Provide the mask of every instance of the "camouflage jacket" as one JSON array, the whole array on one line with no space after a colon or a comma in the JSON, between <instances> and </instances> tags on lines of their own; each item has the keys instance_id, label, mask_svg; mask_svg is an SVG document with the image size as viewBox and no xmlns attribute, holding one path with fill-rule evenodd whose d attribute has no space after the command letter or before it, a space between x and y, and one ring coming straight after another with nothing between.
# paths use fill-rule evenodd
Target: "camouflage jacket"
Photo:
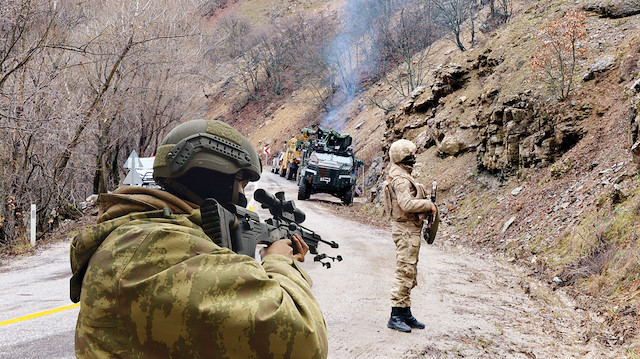
<instances>
[{"instance_id":1,"label":"camouflage jacket","mask_svg":"<svg viewBox=\"0 0 640 359\"><path fill-rule=\"evenodd\" d=\"M101 196L98 224L75 237L71 246L71 300L82 303L76 327L76 356L83 358L326 358L328 348L326 327L322 313L310 290L312 281L293 259L278 255L264 257L262 265L252 258L234 253L213 243L202 231L199 208L164 191L132 187L121 187L112 194Z\"/></svg>"},{"instance_id":2,"label":"camouflage jacket","mask_svg":"<svg viewBox=\"0 0 640 359\"><path fill-rule=\"evenodd\" d=\"M390 204L390 215L394 221L404 223L400 226L409 227L418 232L421 230L426 215L431 213L431 201L426 198L426 191L422 184L418 183L409 173L408 171L397 164L391 162L388 176L389 178L389 189L388 193Z\"/></svg>"}]
</instances>

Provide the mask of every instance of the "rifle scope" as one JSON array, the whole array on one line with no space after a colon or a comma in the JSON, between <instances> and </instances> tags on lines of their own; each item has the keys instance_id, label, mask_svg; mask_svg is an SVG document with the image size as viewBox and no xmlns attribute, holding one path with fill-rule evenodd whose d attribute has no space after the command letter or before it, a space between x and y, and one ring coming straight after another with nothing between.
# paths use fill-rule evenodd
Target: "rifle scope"
<instances>
[{"instance_id":1,"label":"rifle scope","mask_svg":"<svg viewBox=\"0 0 640 359\"><path fill-rule=\"evenodd\" d=\"M275 196L271 194L263 189L256 189L254 193L254 199L260 203L261 203L263 208L268 208L271 214L275 217L287 218L298 224L304 222L306 216L303 211L297 208L292 200L285 200L284 196L284 192L277 192Z\"/></svg>"}]
</instances>

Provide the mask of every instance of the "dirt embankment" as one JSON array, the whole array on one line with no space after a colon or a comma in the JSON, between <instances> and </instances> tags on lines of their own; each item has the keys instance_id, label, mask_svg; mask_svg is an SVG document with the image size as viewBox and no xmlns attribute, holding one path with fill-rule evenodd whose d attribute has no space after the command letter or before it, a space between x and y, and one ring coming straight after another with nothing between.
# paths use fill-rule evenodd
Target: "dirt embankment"
<instances>
[{"instance_id":1,"label":"dirt embankment","mask_svg":"<svg viewBox=\"0 0 640 359\"><path fill-rule=\"evenodd\" d=\"M340 247L334 250L320 244L319 250L331 256L340 255L344 260L332 262L329 270L308 259L303 265L313 278L313 291L323 310L329 333L329 359L372 358L506 358L576 358L622 358L629 349L629 343L611 343L613 335L596 312L583 309L564 291L554 291L536 279L528 269L520 267L492 253L491 249L474 247L457 236L453 225L442 223L435 245L424 244L420 250L418 285L412 292L412 313L426 324L427 328L406 334L385 328L390 312L390 290L394 275L395 250L387 220L361 215L367 206L366 198L357 198L352 206L343 206L337 198L326 195L313 195L310 200L297 201L297 206L308 214L304 225L326 238L338 242ZM262 188L284 190L289 198L295 197L297 188L293 182L269 173L256 185Z\"/></svg>"}]
</instances>

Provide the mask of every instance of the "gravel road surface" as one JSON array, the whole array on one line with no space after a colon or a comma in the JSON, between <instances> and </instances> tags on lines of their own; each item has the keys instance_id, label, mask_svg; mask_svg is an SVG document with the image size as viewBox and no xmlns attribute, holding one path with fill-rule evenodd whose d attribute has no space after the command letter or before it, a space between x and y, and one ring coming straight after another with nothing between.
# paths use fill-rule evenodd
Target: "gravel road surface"
<instances>
[{"instance_id":1,"label":"gravel road surface","mask_svg":"<svg viewBox=\"0 0 640 359\"><path fill-rule=\"evenodd\" d=\"M309 254L303 265L314 280L313 291L323 310L329 333L329 358L562 358L627 358L621 346L609 347L598 341L598 316L577 309L570 299L528 278L523 271L486 253L471 252L447 237L444 225L434 246L423 243L420 254L418 286L412 292L412 313L427 325L426 329L402 333L385 328L391 310L389 296L395 261L395 252L390 231L336 216L335 208L341 205L339 199L326 195L312 195L311 200L295 202L308 215L304 225L326 239L338 242L341 248L333 249L321 243L318 250L330 256L341 256L343 261L334 261L330 270L324 267ZM68 256L69 239L44 248L37 248L35 255L6 260L0 266L0 358L73 358L73 336L78 307L70 308L69 291L70 266ZM297 189L295 183L265 171L257 186L271 192L284 191L288 199L296 199ZM265 210L256 209L262 220L269 218ZM256 185L251 183L247 191L252 192ZM49 313L45 311L61 308L59 312ZM44 312L40 317L27 316Z\"/></svg>"}]
</instances>

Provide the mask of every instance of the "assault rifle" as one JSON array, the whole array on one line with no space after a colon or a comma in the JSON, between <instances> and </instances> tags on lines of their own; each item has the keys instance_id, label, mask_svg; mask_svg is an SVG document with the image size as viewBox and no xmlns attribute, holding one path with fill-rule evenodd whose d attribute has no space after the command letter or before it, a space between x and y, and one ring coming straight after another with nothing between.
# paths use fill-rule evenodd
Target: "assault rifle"
<instances>
[{"instance_id":1,"label":"assault rifle","mask_svg":"<svg viewBox=\"0 0 640 359\"><path fill-rule=\"evenodd\" d=\"M261 222L257 213L231 203L221 204L212 198L205 199L201 207L201 212L204 232L217 244L229 248L239 254L249 255L254 258L257 244L270 244L281 239L290 238L295 234L299 234L308 246L311 253L316 255L313 260L319 262L326 268L330 268L332 264L322 259L342 260L342 256L330 257L325 254L318 254L317 248L320 242L327 244L332 248L339 248L336 242L323 240L320 235L300 225L307 218L303 211L297 208L292 200L285 200L284 192L279 192L273 195L262 189L257 189L254 193L254 199L261 204L263 208L268 209L273 217ZM298 248L293 246L295 254Z\"/></svg>"},{"instance_id":2,"label":"assault rifle","mask_svg":"<svg viewBox=\"0 0 640 359\"><path fill-rule=\"evenodd\" d=\"M432 244L434 242L436 234L438 229L439 219L439 213L436 206L436 212L430 215L429 216L427 225L423 229L423 236L425 240L428 244ZM435 205L436 199L437 186L437 182L434 180L432 183L430 198L431 202Z\"/></svg>"}]
</instances>

